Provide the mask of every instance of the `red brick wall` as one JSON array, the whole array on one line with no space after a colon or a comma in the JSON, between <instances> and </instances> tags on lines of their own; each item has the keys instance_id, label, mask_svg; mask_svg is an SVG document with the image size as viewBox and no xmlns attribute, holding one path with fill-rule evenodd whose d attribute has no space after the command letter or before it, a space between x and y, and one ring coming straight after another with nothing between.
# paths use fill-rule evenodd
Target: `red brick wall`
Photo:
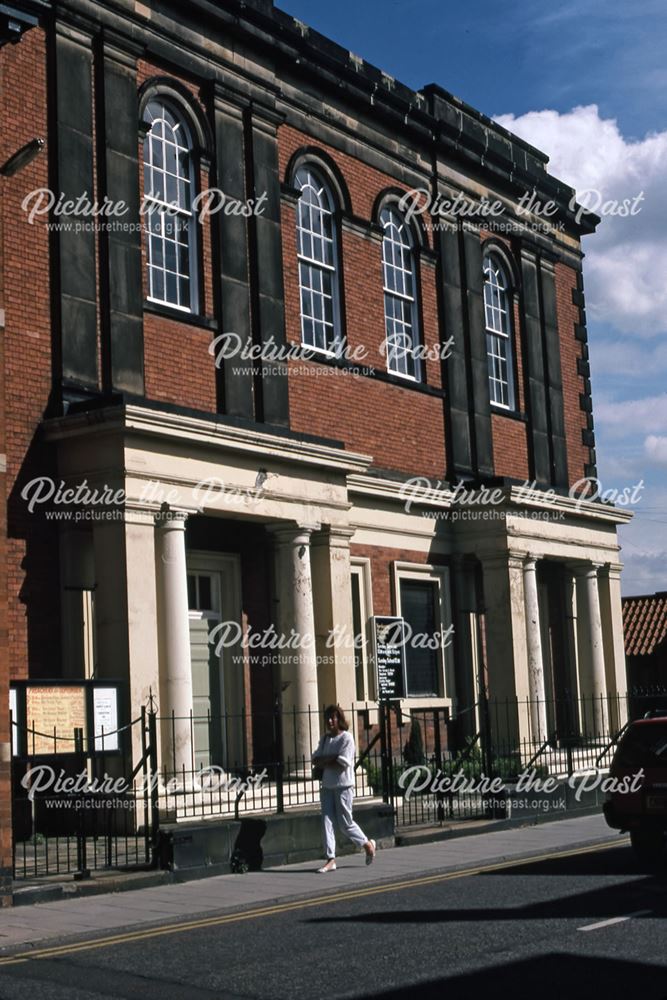
<instances>
[{"instance_id":1,"label":"red brick wall","mask_svg":"<svg viewBox=\"0 0 667 1000\"><path fill-rule=\"evenodd\" d=\"M580 408L580 395L584 390L584 379L577 372L577 361L582 355L582 344L575 338L575 324L579 323L579 307L572 303L572 292L576 287L576 274L575 270L562 264L556 264L556 293L558 324L560 333L564 410L568 452L568 469L570 486L584 477L589 458L589 450L582 442L582 430L586 428L586 415Z\"/></svg>"},{"instance_id":2,"label":"red brick wall","mask_svg":"<svg viewBox=\"0 0 667 1000\"><path fill-rule=\"evenodd\" d=\"M444 565L446 561L442 556L433 556L423 552L395 549L376 546L368 546L352 543L350 547L351 557L366 558L370 559L370 567L374 615L392 615L396 613L394 597L393 569L391 565L395 562L407 562L423 565Z\"/></svg>"},{"instance_id":3,"label":"red brick wall","mask_svg":"<svg viewBox=\"0 0 667 1000\"><path fill-rule=\"evenodd\" d=\"M150 313L144 313L144 326L145 393L147 398L211 412L217 410L214 360L208 351L213 335L205 329Z\"/></svg>"},{"instance_id":4,"label":"red brick wall","mask_svg":"<svg viewBox=\"0 0 667 1000\"><path fill-rule=\"evenodd\" d=\"M582 344L574 337L574 327L579 321L579 308L572 303L572 292L576 287L576 270L559 262L555 270L557 317L560 337L566 437L567 441L569 483L574 483L584 476L584 467L588 462L588 448L583 445L581 433L586 426L586 415L580 410L579 397L584 388L583 379L577 372L577 359L582 356ZM528 427L494 412L492 419L492 429L495 470L497 475L525 479L529 478L528 441ZM518 392L518 410L525 413L524 361L520 336L520 308L518 297L514 304L514 346ZM510 242L506 239L483 231L481 236L484 241L492 235L494 240L504 245L509 256L514 256Z\"/></svg>"},{"instance_id":5,"label":"red brick wall","mask_svg":"<svg viewBox=\"0 0 667 1000\"><path fill-rule=\"evenodd\" d=\"M0 744L10 742L7 707L9 678L28 676L28 654L38 673L50 661L56 674L58 667L59 631L58 623L57 552L54 533L35 515L29 515L15 492L20 483L36 476L53 474L49 460L33 439L51 390L51 344L48 236L43 220L30 226L20 204L28 193L40 187L48 187L48 147L39 157L13 177L0 179L0 307L5 309L4 343L0 362L4 375L0 452L7 455L7 473L2 478L2 503L0 509L0 697L3 707L0 717ZM47 137L45 36L39 29L29 31L17 46L7 45L0 50L0 164L34 137ZM10 764L0 761L0 869L12 870ZM2 886L2 904L10 902ZM30 625L30 648L28 644L28 621ZM25 585L30 572L30 586Z\"/></svg>"},{"instance_id":6,"label":"red brick wall","mask_svg":"<svg viewBox=\"0 0 667 1000\"><path fill-rule=\"evenodd\" d=\"M372 454L377 467L442 478L446 467L443 400L409 388L346 373L325 364L310 361L290 363L290 417L292 429L342 440L349 449ZM347 231L342 234L341 256L343 271L346 337L351 353L361 345L368 351L360 365L386 372L386 360L380 349L385 336L381 243L375 239ZM375 200L387 187L397 187L395 179L329 147L318 146L337 163L349 188L353 214L369 222ZM282 216L287 339L296 345L301 342L299 289L294 206L284 204ZM437 354L439 340L435 272L432 264L422 261L420 289L423 344ZM310 137L286 125L279 130L280 166L283 179L292 154L311 142ZM440 360L428 358L425 363L427 384L441 389Z\"/></svg>"},{"instance_id":7,"label":"red brick wall","mask_svg":"<svg viewBox=\"0 0 667 1000\"><path fill-rule=\"evenodd\" d=\"M5 339L7 431L7 475L9 534L7 560L8 590L9 665L11 677L27 677L29 657L31 674L56 674L59 668L58 573L57 532L37 514L29 514L18 493L24 483L37 476L55 476L54 457L36 441L36 433L51 392L51 331L48 236L43 217L30 226L20 204L28 193L40 187L48 187L48 146L39 157L12 178L2 180L2 205L5 252L4 266L6 322ZM3 80L0 88L3 126L0 132L0 162L36 136L47 138L46 38L40 29L32 29L17 46L5 46L0 53Z\"/></svg>"},{"instance_id":8,"label":"red brick wall","mask_svg":"<svg viewBox=\"0 0 667 1000\"><path fill-rule=\"evenodd\" d=\"M211 412L217 411L216 394L216 375L213 357L207 352L214 333L188 322L186 317L182 320L167 318L151 313L144 313L145 390L147 398ZM210 221L197 228L201 245L202 272L200 286L200 314L207 316L213 315L213 275L211 227ZM170 68L141 60L138 65L138 88L153 76L167 76L178 81L190 90L194 102L203 108L199 96L199 89L194 81L172 73ZM143 285L144 299L148 295L146 239L142 242ZM202 169L199 179L199 191L211 187L209 175ZM143 142L139 142L140 187L143 200Z\"/></svg>"},{"instance_id":9,"label":"red brick wall","mask_svg":"<svg viewBox=\"0 0 667 1000\"><path fill-rule=\"evenodd\" d=\"M492 411L492 435L494 462L496 475L528 481L529 477L528 438L527 426L496 411ZM515 295L513 305L513 328L512 347L515 370L515 389L517 393L517 409L520 414L525 413L524 361L520 334L521 326L521 313L519 296ZM483 230L480 235L484 244L491 237L494 242L502 245L510 258L516 260L510 240Z\"/></svg>"},{"instance_id":10,"label":"red brick wall","mask_svg":"<svg viewBox=\"0 0 667 1000\"><path fill-rule=\"evenodd\" d=\"M524 482L528 481L530 473L528 455L528 430L526 424L509 417L505 417L494 412L491 416L494 460L496 475L520 480Z\"/></svg>"}]
</instances>

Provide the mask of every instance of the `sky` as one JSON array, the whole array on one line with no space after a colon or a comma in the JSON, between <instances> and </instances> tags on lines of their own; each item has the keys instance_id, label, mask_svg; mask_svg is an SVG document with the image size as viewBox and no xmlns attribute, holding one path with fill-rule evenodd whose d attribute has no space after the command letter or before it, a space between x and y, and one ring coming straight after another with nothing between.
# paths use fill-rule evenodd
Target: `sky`
<instances>
[{"instance_id":1,"label":"sky","mask_svg":"<svg viewBox=\"0 0 667 1000\"><path fill-rule=\"evenodd\" d=\"M276 0L278 6L416 90L434 81L549 154L549 171L575 188L584 204L605 214L595 235L584 238L584 269L600 493L610 498L632 496L633 521L619 530L625 595L667 591L667 0L550 0L549 5L523 0L502 4L485 0L336 0ZM624 201L630 211L620 215Z\"/></svg>"}]
</instances>

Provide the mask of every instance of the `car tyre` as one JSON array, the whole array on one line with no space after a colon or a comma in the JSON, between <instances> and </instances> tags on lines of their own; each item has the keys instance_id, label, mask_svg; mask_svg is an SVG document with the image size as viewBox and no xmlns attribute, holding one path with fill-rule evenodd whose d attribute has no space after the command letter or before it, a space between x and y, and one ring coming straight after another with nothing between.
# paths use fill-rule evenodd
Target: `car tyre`
<instances>
[{"instance_id":1,"label":"car tyre","mask_svg":"<svg viewBox=\"0 0 667 1000\"><path fill-rule=\"evenodd\" d=\"M665 846L665 838L663 830L650 828L642 828L631 831L630 835L632 847L639 862L643 865L653 868L659 865L663 857Z\"/></svg>"}]
</instances>

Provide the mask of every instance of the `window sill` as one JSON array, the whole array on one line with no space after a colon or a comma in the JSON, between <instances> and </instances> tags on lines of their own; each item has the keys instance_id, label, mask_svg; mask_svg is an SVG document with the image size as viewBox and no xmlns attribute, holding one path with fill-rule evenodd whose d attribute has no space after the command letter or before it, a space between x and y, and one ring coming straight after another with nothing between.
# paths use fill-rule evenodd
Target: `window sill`
<instances>
[{"instance_id":1,"label":"window sill","mask_svg":"<svg viewBox=\"0 0 667 1000\"><path fill-rule=\"evenodd\" d=\"M400 699L400 704L402 711L408 713L411 709L416 711L423 709L443 709L447 708L451 709L452 701L451 697L442 696L407 695Z\"/></svg>"},{"instance_id":2,"label":"window sill","mask_svg":"<svg viewBox=\"0 0 667 1000\"><path fill-rule=\"evenodd\" d=\"M387 369L386 374L402 382L421 385L425 384L421 378L408 374Z\"/></svg>"},{"instance_id":3,"label":"window sill","mask_svg":"<svg viewBox=\"0 0 667 1000\"><path fill-rule=\"evenodd\" d=\"M491 413L494 415L504 417L518 422L527 423L528 421L527 415L514 410L507 409L491 402Z\"/></svg>"},{"instance_id":4,"label":"window sill","mask_svg":"<svg viewBox=\"0 0 667 1000\"><path fill-rule=\"evenodd\" d=\"M163 304L149 300L144 300L144 312L150 313L156 315L184 324L212 331L217 331L218 324L215 318L201 315L170 307L169 305Z\"/></svg>"}]
</instances>

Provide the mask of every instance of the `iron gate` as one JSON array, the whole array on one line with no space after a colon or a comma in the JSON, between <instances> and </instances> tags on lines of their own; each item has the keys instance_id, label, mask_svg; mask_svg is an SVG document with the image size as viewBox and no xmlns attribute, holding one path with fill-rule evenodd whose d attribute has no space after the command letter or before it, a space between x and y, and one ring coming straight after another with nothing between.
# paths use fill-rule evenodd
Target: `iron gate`
<instances>
[{"instance_id":1,"label":"iron gate","mask_svg":"<svg viewBox=\"0 0 667 1000\"><path fill-rule=\"evenodd\" d=\"M68 874L85 879L93 870L143 868L156 866L159 823L156 714L142 707L141 715L130 724L102 737L102 745L116 737L119 750L105 752L104 748L85 746L83 730L76 730L67 751L50 754L48 744L55 737L13 724L15 740L24 751L13 757L12 776L13 866L15 879L29 879ZM140 747L140 761L133 768L132 743ZM61 748L64 737L57 735L57 743Z\"/></svg>"}]
</instances>

